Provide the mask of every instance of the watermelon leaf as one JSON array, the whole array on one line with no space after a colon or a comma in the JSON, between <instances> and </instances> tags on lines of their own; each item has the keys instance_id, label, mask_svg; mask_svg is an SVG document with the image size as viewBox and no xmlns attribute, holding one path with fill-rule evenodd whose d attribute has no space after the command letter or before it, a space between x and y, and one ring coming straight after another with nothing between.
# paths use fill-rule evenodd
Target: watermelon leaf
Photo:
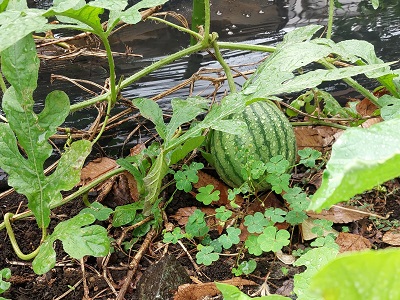
<instances>
[{"instance_id":1,"label":"watermelon leaf","mask_svg":"<svg viewBox=\"0 0 400 300\"><path fill-rule=\"evenodd\" d=\"M400 163L400 137L398 133L398 128L400 128L400 119L396 118L373 125L369 128L350 128L343 133L333 146L331 157L327 164L323 177L321 186L313 196L309 209L319 211L339 202L348 200L352 197L396 177L400 176L400 170L398 167Z\"/></svg>"},{"instance_id":2,"label":"watermelon leaf","mask_svg":"<svg viewBox=\"0 0 400 300\"><path fill-rule=\"evenodd\" d=\"M16 191L27 196L28 200L28 206L34 214L40 228L46 228L50 221L50 203L56 203L62 200L60 191L71 189L80 179L80 170L86 157L91 152L91 142L84 140L74 142L61 157L58 167L52 175L45 176L43 168L46 161L52 153L52 147L47 140L64 121L69 112L69 100L67 95L60 91L54 91L46 97L45 106L41 113L37 114L33 111L34 102L33 93L36 87L39 65L37 57L35 44L31 36L27 36L2 52L2 72L11 85L4 94L2 101L3 109L7 116L9 123L0 123L0 167L9 174L9 184L14 187ZM18 148L18 143L22 149L24 156Z\"/></svg>"},{"instance_id":3,"label":"watermelon leaf","mask_svg":"<svg viewBox=\"0 0 400 300\"><path fill-rule=\"evenodd\" d=\"M400 260L400 252L397 248L384 250L359 252L354 252L338 257L321 268L311 279L311 283L310 290L317 295L324 299L338 300L343 299L363 299L367 300L378 299L400 299L400 291L398 288L398 283L400 279L400 270L397 264Z\"/></svg>"},{"instance_id":4,"label":"watermelon leaf","mask_svg":"<svg viewBox=\"0 0 400 300\"><path fill-rule=\"evenodd\" d=\"M61 240L65 251L72 257L76 259L79 259L86 255L89 255L97 257L106 256L109 252L110 246L110 242L105 228L99 225L90 225L97 219L90 213L81 213L76 216L66 221L59 223L55 228L52 234L46 238L45 242L40 247L39 253L35 258L32 264L35 273L39 274L43 274L50 270L55 265L56 259L56 254L53 248L53 245L56 240Z\"/></svg>"}]
</instances>

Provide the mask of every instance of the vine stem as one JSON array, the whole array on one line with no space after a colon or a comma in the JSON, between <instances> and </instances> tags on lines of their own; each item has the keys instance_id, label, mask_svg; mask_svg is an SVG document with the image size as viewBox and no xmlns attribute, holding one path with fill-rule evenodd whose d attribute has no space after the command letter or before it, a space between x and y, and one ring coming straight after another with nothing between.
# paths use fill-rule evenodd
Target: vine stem
<instances>
[{"instance_id":1,"label":"vine stem","mask_svg":"<svg viewBox=\"0 0 400 300\"><path fill-rule=\"evenodd\" d=\"M216 40L217 37L215 37L212 42L212 45L214 49L214 54L217 60L220 64L224 70L228 83L229 87L231 92L236 92L236 87L233 76L231 70L229 66L223 58L223 57L220 51L218 44Z\"/></svg>"},{"instance_id":2,"label":"vine stem","mask_svg":"<svg viewBox=\"0 0 400 300\"><path fill-rule=\"evenodd\" d=\"M329 5L328 20L326 36L329 39L331 39L332 33L333 24L334 10L334 0L329 0Z\"/></svg>"},{"instance_id":3,"label":"vine stem","mask_svg":"<svg viewBox=\"0 0 400 300\"><path fill-rule=\"evenodd\" d=\"M143 69L122 81L118 88L121 90L139 79L160 68L174 61L183 57L202 50L206 48L202 43L197 43L199 44L194 45L161 59L158 61ZM81 102L77 104L71 105L70 109L71 113L91 106L99 102L106 101L110 95L110 91L106 93L98 96L88 100Z\"/></svg>"},{"instance_id":4,"label":"vine stem","mask_svg":"<svg viewBox=\"0 0 400 300\"><path fill-rule=\"evenodd\" d=\"M312 120L314 121L306 122L291 122L289 123L293 126L324 126L336 128L344 130L347 130L349 127L335 123L332 123L319 120Z\"/></svg>"},{"instance_id":5,"label":"vine stem","mask_svg":"<svg viewBox=\"0 0 400 300\"><path fill-rule=\"evenodd\" d=\"M164 19L152 16L149 16L147 19L163 23L180 31L185 32L196 38L196 39L201 41L203 38L203 36L196 32L182 26L175 24Z\"/></svg>"},{"instance_id":6,"label":"vine stem","mask_svg":"<svg viewBox=\"0 0 400 300\"><path fill-rule=\"evenodd\" d=\"M218 45L220 49L237 50L251 51L266 52L273 53L276 49L276 47L270 46L258 45L242 43L221 42L220 42L218 42Z\"/></svg>"},{"instance_id":7,"label":"vine stem","mask_svg":"<svg viewBox=\"0 0 400 300\"><path fill-rule=\"evenodd\" d=\"M374 104L378 107L382 107L381 106L377 97L371 92L358 83L357 81L349 77L350 78L343 78L342 80L351 86L357 91L365 97L367 98ZM322 65L327 69L335 69L336 67L325 59L322 59L317 62Z\"/></svg>"},{"instance_id":8,"label":"vine stem","mask_svg":"<svg viewBox=\"0 0 400 300\"><path fill-rule=\"evenodd\" d=\"M114 59L112 53L111 47L106 34L103 33L98 35L102 41L106 51L109 68L109 78L110 94L107 98L107 108L105 117L101 128L97 136L92 142L93 145L99 140L105 130L106 126L107 126L111 111L112 108L115 104L117 100L117 92L116 81L115 64Z\"/></svg>"},{"instance_id":9,"label":"vine stem","mask_svg":"<svg viewBox=\"0 0 400 300\"><path fill-rule=\"evenodd\" d=\"M39 252L40 247L37 248L32 252L28 254L24 254L20 249L17 242L12 228L11 225L10 219L14 216L13 214L8 212L4 216L4 222L6 229L8 235L12 246L14 250L14 251L19 258L23 260L30 260L37 256ZM42 236L42 242L44 238Z\"/></svg>"}]
</instances>

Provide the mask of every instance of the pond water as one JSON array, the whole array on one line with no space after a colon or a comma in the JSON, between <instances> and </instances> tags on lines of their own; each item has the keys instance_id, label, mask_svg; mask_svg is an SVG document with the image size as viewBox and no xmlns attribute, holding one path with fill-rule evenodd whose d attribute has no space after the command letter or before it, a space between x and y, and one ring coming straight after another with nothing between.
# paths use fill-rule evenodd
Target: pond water
<instances>
[{"instance_id":1,"label":"pond water","mask_svg":"<svg viewBox=\"0 0 400 300\"><path fill-rule=\"evenodd\" d=\"M281 40L284 34L298 27L313 24L327 25L327 0L211 0L212 31L217 31L222 41L233 41L267 45L274 45ZM396 61L400 56L400 5L398 0L385 0L385 8L373 10L366 0L339 0L344 5L335 11L334 39L339 40L355 38L366 40L374 44L378 55L386 61ZM111 39L113 50L123 52L129 49L134 53L143 55L143 58L123 57L116 58L118 76L128 77L149 64L189 45L189 39L187 35L174 29L150 21L133 26L127 27L113 35ZM48 92L55 89L61 89L68 93L73 104L90 97L86 93L67 82L58 80L50 84L50 74L56 74L93 81L102 85L107 77L107 65L105 60L92 57L80 57L74 60L60 62L44 61L41 68L39 88L36 94L37 99L44 99ZM151 74L123 90L123 96L129 99L140 97L152 97L174 86L190 76L200 68L221 68L207 52L181 59ZM258 62L267 55L263 52L223 51L224 57L229 65L236 65ZM104 140L102 144L109 153L120 156L121 145L135 124L125 124L113 138ZM84 129L93 121L94 111L84 110L75 113L68 118L66 125ZM173 10L190 19L191 11L191 0L172 0L164 6L164 10ZM162 107L167 107L170 99L174 97L187 97L190 88L186 87L161 100ZM332 86L327 88L335 91L338 97L345 95L350 91L344 83L336 83ZM208 81L196 82L194 93L201 91L212 92L213 88ZM51 1L36 0L30 4L43 8L50 5ZM131 143L137 143L137 137L134 137ZM222 87L219 92L223 93L226 89ZM58 35L72 34L63 32ZM243 82L238 80L239 85Z\"/></svg>"}]
</instances>

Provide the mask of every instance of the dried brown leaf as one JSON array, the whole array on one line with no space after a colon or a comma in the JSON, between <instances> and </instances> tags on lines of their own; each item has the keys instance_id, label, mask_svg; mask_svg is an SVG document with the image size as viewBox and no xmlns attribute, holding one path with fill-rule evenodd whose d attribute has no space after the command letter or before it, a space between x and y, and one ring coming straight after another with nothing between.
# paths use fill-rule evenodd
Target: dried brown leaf
<instances>
[{"instance_id":1,"label":"dried brown leaf","mask_svg":"<svg viewBox=\"0 0 400 300\"><path fill-rule=\"evenodd\" d=\"M211 208L200 208L193 206L191 207L186 207L178 209L174 215L171 215L171 218L178 222L179 225L184 226L187 224L189 216L193 214L196 209L199 209L208 216L206 219L207 226L211 228L217 224L215 217L214 218L215 213L215 209Z\"/></svg>"},{"instance_id":2,"label":"dried brown leaf","mask_svg":"<svg viewBox=\"0 0 400 300\"><path fill-rule=\"evenodd\" d=\"M80 185L84 185L90 182L113 169L117 167L117 164L115 160L106 157L102 157L94 160L90 162L82 169L81 174L81 178Z\"/></svg>"},{"instance_id":3,"label":"dried brown leaf","mask_svg":"<svg viewBox=\"0 0 400 300\"><path fill-rule=\"evenodd\" d=\"M207 282L209 283L191 284L185 284L180 286L174 296L173 300L198 300L203 299L208 296L208 297L212 297L220 294L220 292L217 288L214 282ZM258 284L253 281L240 278L233 278L219 282L232 285L239 287L240 286L254 286Z\"/></svg>"},{"instance_id":4,"label":"dried brown leaf","mask_svg":"<svg viewBox=\"0 0 400 300\"><path fill-rule=\"evenodd\" d=\"M335 141L342 132L340 129L325 126L311 127L312 126L302 127L299 126L294 128L298 149L308 148L312 148L322 152L326 152L329 148Z\"/></svg>"},{"instance_id":5,"label":"dried brown leaf","mask_svg":"<svg viewBox=\"0 0 400 300\"><path fill-rule=\"evenodd\" d=\"M340 253L352 251L359 251L369 249L371 248L371 244L369 240L357 234L347 233L341 232L336 239L336 243L339 245L340 249L339 251Z\"/></svg>"},{"instance_id":6,"label":"dried brown leaf","mask_svg":"<svg viewBox=\"0 0 400 300\"><path fill-rule=\"evenodd\" d=\"M382 238L382 241L390 245L395 246L400 246L400 232L397 230L390 230L385 233Z\"/></svg>"},{"instance_id":7,"label":"dried brown leaf","mask_svg":"<svg viewBox=\"0 0 400 300\"><path fill-rule=\"evenodd\" d=\"M302 223L300 226L301 230L302 238L306 241L314 239L318 237L319 236L311 231L316 225L312 221L316 219L310 218L309 218L302 222ZM332 229L333 230L324 230L324 234L322 235L326 236L331 233L332 233L335 235L339 234L338 233L336 230Z\"/></svg>"},{"instance_id":8,"label":"dried brown leaf","mask_svg":"<svg viewBox=\"0 0 400 300\"><path fill-rule=\"evenodd\" d=\"M348 223L352 222L368 217L369 215L368 213L357 209L353 207L348 207L341 205L334 205L328 210L323 210L321 213L317 213L310 211L306 213L311 217L317 219L325 219L333 222L334 223Z\"/></svg>"}]
</instances>

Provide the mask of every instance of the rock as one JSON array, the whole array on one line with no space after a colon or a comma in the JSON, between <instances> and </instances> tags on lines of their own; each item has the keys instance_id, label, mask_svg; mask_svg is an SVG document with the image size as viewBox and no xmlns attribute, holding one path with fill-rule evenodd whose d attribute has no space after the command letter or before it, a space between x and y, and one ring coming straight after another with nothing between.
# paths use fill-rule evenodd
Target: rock
<instances>
[{"instance_id":1,"label":"rock","mask_svg":"<svg viewBox=\"0 0 400 300\"><path fill-rule=\"evenodd\" d=\"M185 269L172 255L169 255L164 257L158 262L147 269L143 274L137 285L138 289L139 299L144 300L171 300L174 293L180 285L191 282L190 278Z\"/></svg>"}]
</instances>

